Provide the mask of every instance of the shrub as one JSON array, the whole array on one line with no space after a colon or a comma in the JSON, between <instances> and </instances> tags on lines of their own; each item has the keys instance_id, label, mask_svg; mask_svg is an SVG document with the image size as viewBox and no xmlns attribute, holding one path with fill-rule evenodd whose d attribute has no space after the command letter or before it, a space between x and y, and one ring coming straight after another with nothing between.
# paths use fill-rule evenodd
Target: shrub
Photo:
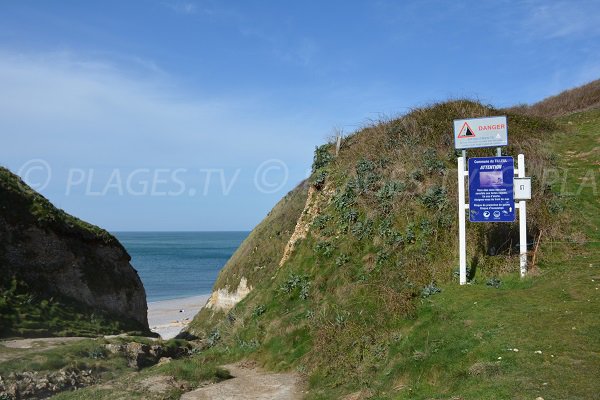
<instances>
[{"instance_id":1,"label":"shrub","mask_svg":"<svg viewBox=\"0 0 600 400\"><path fill-rule=\"evenodd\" d=\"M332 217L330 215L325 214L316 216L312 223L313 227L318 228L316 229L322 230L324 229L328 221L330 221Z\"/></svg>"},{"instance_id":2,"label":"shrub","mask_svg":"<svg viewBox=\"0 0 600 400\"><path fill-rule=\"evenodd\" d=\"M394 230L392 230L391 234L387 237L386 242L386 244L391 245L395 245L400 244L404 242L404 238L401 233L398 232Z\"/></svg>"},{"instance_id":3,"label":"shrub","mask_svg":"<svg viewBox=\"0 0 600 400\"><path fill-rule=\"evenodd\" d=\"M372 233L373 225L372 220L367 219L363 221L357 221L352 228L352 233L358 240L362 240L370 237Z\"/></svg>"},{"instance_id":4,"label":"shrub","mask_svg":"<svg viewBox=\"0 0 600 400\"><path fill-rule=\"evenodd\" d=\"M358 211L355 210L355 209L351 209L346 211L342 214L342 220L345 222L349 223L356 222L358 219Z\"/></svg>"},{"instance_id":5,"label":"shrub","mask_svg":"<svg viewBox=\"0 0 600 400\"><path fill-rule=\"evenodd\" d=\"M436 150L432 148L425 149L423 156L423 165L425 169L428 173L439 172L444 172L445 168L444 162L438 159Z\"/></svg>"},{"instance_id":6,"label":"shrub","mask_svg":"<svg viewBox=\"0 0 600 400\"><path fill-rule=\"evenodd\" d=\"M306 300L309 297L310 283L308 276L304 275L303 276L291 273L288 277L286 281L280 286L280 291L284 293L290 294L298 290L300 299Z\"/></svg>"},{"instance_id":7,"label":"shrub","mask_svg":"<svg viewBox=\"0 0 600 400\"><path fill-rule=\"evenodd\" d=\"M327 175L327 172L321 169L321 170L316 171L312 179L312 184L317 190L321 190L324 186Z\"/></svg>"},{"instance_id":8,"label":"shrub","mask_svg":"<svg viewBox=\"0 0 600 400\"><path fill-rule=\"evenodd\" d=\"M402 182L396 181L391 181L385 183L379 190L377 193L377 197L381 203L388 203L392 201L397 194L405 190L406 184Z\"/></svg>"},{"instance_id":9,"label":"shrub","mask_svg":"<svg viewBox=\"0 0 600 400\"><path fill-rule=\"evenodd\" d=\"M434 294L442 292L440 288L436 286L434 282L431 282L431 283L427 285L422 289L421 293L421 297L426 298Z\"/></svg>"},{"instance_id":10,"label":"shrub","mask_svg":"<svg viewBox=\"0 0 600 400\"><path fill-rule=\"evenodd\" d=\"M436 209L441 210L447 206L448 204L447 192L445 188L436 185L431 187L421 196L421 200L426 207L432 209Z\"/></svg>"},{"instance_id":11,"label":"shrub","mask_svg":"<svg viewBox=\"0 0 600 400\"><path fill-rule=\"evenodd\" d=\"M343 190L338 192L335 196L333 200L334 207L338 211L342 211L355 204L356 197L355 186L353 180L345 186Z\"/></svg>"},{"instance_id":12,"label":"shrub","mask_svg":"<svg viewBox=\"0 0 600 400\"><path fill-rule=\"evenodd\" d=\"M434 230L433 227L431 223L428 219L423 219L420 223L420 225L421 231L424 236L427 236L433 234Z\"/></svg>"},{"instance_id":13,"label":"shrub","mask_svg":"<svg viewBox=\"0 0 600 400\"><path fill-rule=\"evenodd\" d=\"M388 237L393 233L392 226L392 222L390 218L386 218L381 221L378 228L378 234L382 237Z\"/></svg>"},{"instance_id":14,"label":"shrub","mask_svg":"<svg viewBox=\"0 0 600 400\"><path fill-rule=\"evenodd\" d=\"M501 281L497 278L490 278L486 283L486 285L491 287L498 288L500 287L501 283Z\"/></svg>"},{"instance_id":15,"label":"shrub","mask_svg":"<svg viewBox=\"0 0 600 400\"><path fill-rule=\"evenodd\" d=\"M106 349L103 347L97 347L92 349L88 352L87 356L92 359L102 359L106 358Z\"/></svg>"},{"instance_id":16,"label":"shrub","mask_svg":"<svg viewBox=\"0 0 600 400\"><path fill-rule=\"evenodd\" d=\"M410 173L410 177L413 181L417 181L420 182L423 180L424 176L423 172L419 169L415 169Z\"/></svg>"},{"instance_id":17,"label":"shrub","mask_svg":"<svg viewBox=\"0 0 600 400\"><path fill-rule=\"evenodd\" d=\"M414 230L414 224L410 223L406 228L404 238L407 243L414 243L416 238Z\"/></svg>"},{"instance_id":18,"label":"shrub","mask_svg":"<svg viewBox=\"0 0 600 400\"><path fill-rule=\"evenodd\" d=\"M329 151L329 145L326 144L321 146L316 147L313 162L312 171L314 172L328 165L333 158L332 154Z\"/></svg>"},{"instance_id":19,"label":"shrub","mask_svg":"<svg viewBox=\"0 0 600 400\"><path fill-rule=\"evenodd\" d=\"M389 258L389 253L386 251L382 249L383 250L379 250L376 256L376 264L377 268L381 268L382 267L388 262Z\"/></svg>"},{"instance_id":20,"label":"shrub","mask_svg":"<svg viewBox=\"0 0 600 400\"><path fill-rule=\"evenodd\" d=\"M350 257L347 254L343 253L337 257L335 261L335 265L339 267L346 264L350 261Z\"/></svg>"},{"instance_id":21,"label":"shrub","mask_svg":"<svg viewBox=\"0 0 600 400\"><path fill-rule=\"evenodd\" d=\"M357 174L357 178L356 182L359 193L364 193L373 189L375 185L379 178L375 171L376 166L373 162L367 159L360 159L357 163L355 168Z\"/></svg>"},{"instance_id":22,"label":"shrub","mask_svg":"<svg viewBox=\"0 0 600 400\"><path fill-rule=\"evenodd\" d=\"M214 346L220 341L221 337L221 336L220 332L218 328L214 328L208 336L207 340L207 344L210 348Z\"/></svg>"},{"instance_id":23,"label":"shrub","mask_svg":"<svg viewBox=\"0 0 600 400\"><path fill-rule=\"evenodd\" d=\"M315 249L314 249L316 253L321 255L325 257L329 257L333 253L334 247L332 243L327 241L320 241L315 245Z\"/></svg>"}]
</instances>

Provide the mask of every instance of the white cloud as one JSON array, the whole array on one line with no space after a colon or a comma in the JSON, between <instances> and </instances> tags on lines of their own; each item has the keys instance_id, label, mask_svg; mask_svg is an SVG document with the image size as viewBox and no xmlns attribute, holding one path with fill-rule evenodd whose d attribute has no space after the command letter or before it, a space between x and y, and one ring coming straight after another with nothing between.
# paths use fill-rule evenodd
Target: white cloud
<instances>
[{"instance_id":1,"label":"white cloud","mask_svg":"<svg viewBox=\"0 0 600 400\"><path fill-rule=\"evenodd\" d=\"M537 1L527 3L527 14L523 22L523 29L533 36L548 39L553 39L571 37L594 36L600 34L600 4L596 1L574 1L542 2Z\"/></svg>"},{"instance_id":2,"label":"white cloud","mask_svg":"<svg viewBox=\"0 0 600 400\"><path fill-rule=\"evenodd\" d=\"M163 4L174 11L179 14L191 15L196 13L198 11L198 7L195 3L186 1L177 1L175 2L167 2Z\"/></svg>"},{"instance_id":3,"label":"white cloud","mask_svg":"<svg viewBox=\"0 0 600 400\"><path fill-rule=\"evenodd\" d=\"M134 73L122 71L118 65L101 60L87 60L78 55L66 53L53 53L33 55L16 55L0 51L0 130L3 144L0 148L0 158L3 163L17 165L30 158L42 158L74 167L99 165L122 166L180 166L193 165L212 166L255 164L275 156L292 161L309 160L313 145L311 138L300 134L305 127L280 117L270 115L264 99L252 94L224 98L214 94L185 91L162 73L154 74L148 72L143 79Z\"/></svg>"}]
</instances>

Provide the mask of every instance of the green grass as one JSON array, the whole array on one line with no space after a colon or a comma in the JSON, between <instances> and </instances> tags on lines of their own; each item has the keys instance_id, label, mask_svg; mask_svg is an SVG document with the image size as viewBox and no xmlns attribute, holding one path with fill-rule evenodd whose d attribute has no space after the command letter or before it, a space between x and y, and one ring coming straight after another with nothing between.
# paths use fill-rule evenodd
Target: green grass
<instances>
[{"instance_id":1,"label":"green grass","mask_svg":"<svg viewBox=\"0 0 600 400\"><path fill-rule=\"evenodd\" d=\"M77 336L95 337L99 335L107 335L125 332L141 335L147 333L139 323L121 318L117 318L107 312L89 307L63 296L44 294L31 290L27 284L14 278L10 279L0 279L0 337L6 338L15 337Z\"/></svg>"},{"instance_id":2,"label":"green grass","mask_svg":"<svg viewBox=\"0 0 600 400\"><path fill-rule=\"evenodd\" d=\"M41 351L37 350L24 350L22 355L5 362L0 363L0 375L5 376L12 372L34 371L45 372L49 372L56 371L62 368L92 369L98 371L109 371L112 376L128 369L126 361L123 357L112 356L108 354L103 345L109 342L102 340L87 339L71 343L64 344L56 347Z\"/></svg>"}]
</instances>

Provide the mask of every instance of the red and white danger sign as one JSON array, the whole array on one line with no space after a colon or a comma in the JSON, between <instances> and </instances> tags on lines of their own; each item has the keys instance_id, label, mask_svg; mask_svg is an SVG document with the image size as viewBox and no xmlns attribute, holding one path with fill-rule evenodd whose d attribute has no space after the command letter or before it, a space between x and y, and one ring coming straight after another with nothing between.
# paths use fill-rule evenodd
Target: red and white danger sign
<instances>
[{"instance_id":1,"label":"red and white danger sign","mask_svg":"<svg viewBox=\"0 0 600 400\"><path fill-rule=\"evenodd\" d=\"M508 144L507 137L507 121L505 116L491 117L458 120L454 120L454 127L455 149L461 149L488 147L494 147L505 146Z\"/></svg>"}]
</instances>

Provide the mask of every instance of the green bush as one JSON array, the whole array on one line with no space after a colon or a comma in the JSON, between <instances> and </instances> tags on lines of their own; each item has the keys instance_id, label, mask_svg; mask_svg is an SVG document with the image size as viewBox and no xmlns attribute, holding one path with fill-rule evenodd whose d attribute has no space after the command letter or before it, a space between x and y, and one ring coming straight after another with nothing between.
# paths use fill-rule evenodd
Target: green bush
<instances>
[{"instance_id":1,"label":"green bush","mask_svg":"<svg viewBox=\"0 0 600 400\"><path fill-rule=\"evenodd\" d=\"M432 148L429 148L424 151L423 156L423 165L425 169L428 173L432 173L437 172L439 173L445 171L445 166L442 160L438 159L436 150Z\"/></svg>"},{"instance_id":2,"label":"green bush","mask_svg":"<svg viewBox=\"0 0 600 400\"><path fill-rule=\"evenodd\" d=\"M319 214L321 215L317 215L313 221L312 226L320 230L323 230L326 226L328 221L329 221L333 218L329 215L325 214Z\"/></svg>"},{"instance_id":3,"label":"green bush","mask_svg":"<svg viewBox=\"0 0 600 400\"><path fill-rule=\"evenodd\" d=\"M426 207L432 209L436 209L441 210L445 208L449 203L446 189L437 185L431 187L421 196L421 200Z\"/></svg>"},{"instance_id":4,"label":"green bush","mask_svg":"<svg viewBox=\"0 0 600 400\"><path fill-rule=\"evenodd\" d=\"M316 253L325 257L330 257L334 250L334 247L332 243L328 241L319 241L315 246L315 253Z\"/></svg>"},{"instance_id":5,"label":"green bush","mask_svg":"<svg viewBox=\"0 0 600 400\"><path fill-rule=\"evenodd\" d=\"M424 176L423 172L419 169L414 169L410 174L410 176L411 180L419 182L423 181L424 177Z\"/></svg>"},{"instance_id":6,"label":"green bush","mask_svg":"<svg viewBox=\"0 0 600 400\"><path fill-rule=\"evenodd\" d=\"M346 264L350 261L350 257L347 254L343 253L337 257L335 261L335 265L339 267Z\"/></svg>"},{"instance_id":7,"label":"green bush","mask_svg":"<svg viewBox=\"0 0 600 400\"><path fill-rule=\"evenodd\" d=\"M260 316L266 312L266 308L264 305L260 304L254 308L252 315L253 317L257 317Z\"/></svg>"},{"instance_id":8,"label":"green bush","mask_svg":"<svg viewBox=\"0 0 600 400\"><path fill-rule=\"evenodd\" d=\"M298 275L291 273L288 277L284 283L280 287L280 291L287 294L292 294L297 293L301 299L306 300L309 296L309 292L311 284L307 275Z\"/></svg>"},{"instance_id":9,"label":"green bush","mask_svg":"<svg viewBox=\"0 0 600 400\"><path fill-rule=\"evenodd\" d=\"M311 184L318 190L321 190L325 184L325 181L327 176L327 172L321 169L316 171L313 175Z\"/></svg>"},{"instance_id":10,"label":"green bush","mask_svg":"<svg viewBox=\"0 0 600 400\"><path fill-rule=\"evenodd\" d=\"M352 229L352 233L358 240L362 240L371 237L373 228L373 223L370 219L366 219L363 221L358 221L353 225Z\"/></svg>"},{"instance_id":11,"label":"green bush","mask_svg":"<svg viewBox=\"0 0 600 400\"><path fill-rule=\"evenodd\" d=\"M364 193L373 190L377 181L379 180L379 177L375 171L376 167L372 161L363 158L358 161L355 168L357 174L357 178L356 182L359 193Z\"/></svg>"},{"instance_id":12,"label":"green bush","mask_svg":"<svg viewBox=\"0 0 600 400\"><path fill-rule=\"evenodd\" d=\"M337 211L343 211L354 205L356 201L356 194L354 181L350 181L344 188L344 189L340 191L334 196L333 201L334 206Z\"/></svg>"},{"instance_id":13,"label":"green bush","mask_svg":"<svg viewBox=\"0 0 600 400\"><path fill-rule=\"evenodd\" d=\"M333 159L333 155L330 153L328 144L316 147L313 161L312 170L314 172L328 165L331 160Z\"/></svg>"},{"instance_id":14,"label":"green bush","mask_svg":"<svg viewBox=\"0 0 600 400\"><path fill-rule=\"evenodd\" d=\"M396 195L402 192L406 189L406 184L403 182L395 181L391 181L385 183L379 190L376 195L381 204L388 204L394 199Z\"/></svg>"}]
</instances>

